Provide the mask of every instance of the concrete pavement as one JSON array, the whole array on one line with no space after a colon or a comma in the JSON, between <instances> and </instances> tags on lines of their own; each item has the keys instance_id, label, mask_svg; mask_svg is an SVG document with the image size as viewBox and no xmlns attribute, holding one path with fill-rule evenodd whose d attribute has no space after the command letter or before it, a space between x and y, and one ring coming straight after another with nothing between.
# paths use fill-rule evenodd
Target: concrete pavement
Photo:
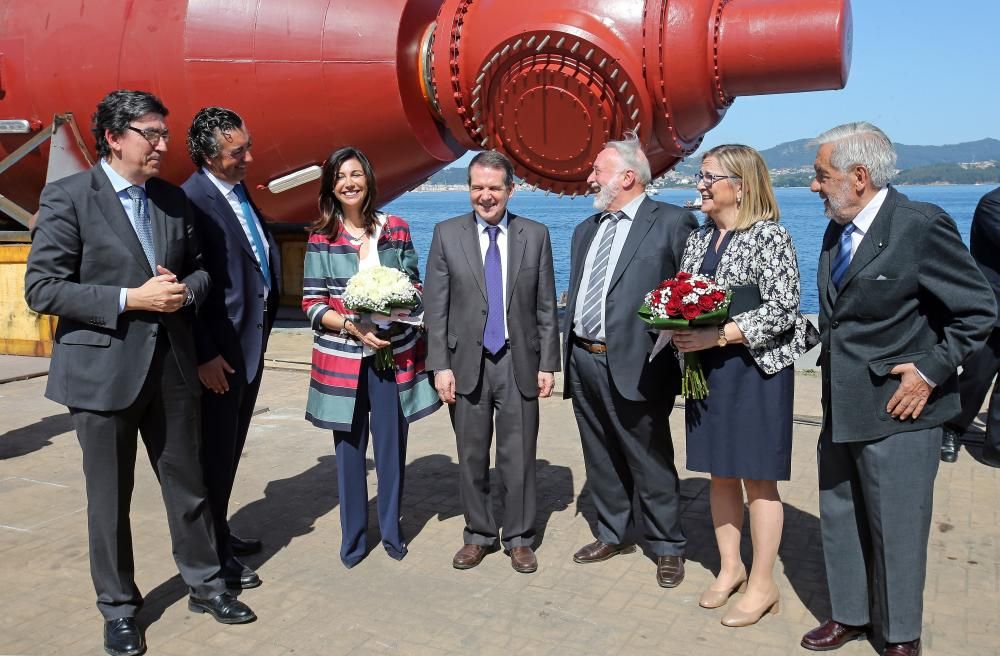
<instances>
[{"instance_id":1,"label":"concrete pavement","mask_svg":"<svg viewBox=\"0 0 1000 656\"><path fill-rule=\"evenodd\" d=\"M279 329L273 337L265 378L234 494L231 523L238 534L263 538L265 553L245 559L260 572L265 585L242 595L261 618L255 624L227 627L188 611L172 558L159 488L143 455L138 457L132 520L138 585L148 599L140 615L151 654L182 655L216 653L261 655L398 654L806 654L797 641L829 612L819 533L815 457L819 403L818 376L798 371L792 481L780 485L785 505L785 528L778 569L783 611L748 629L729 629L718 624L723 612L698 608L697 597L711 581L718 562L709 514L707 476L684 471L683 411L675 410L670 419L682 482L684 524L689 543L686 581L677 589L663 590L655 582L653 561L638 553L587 566L572 563L572 552L591 539L592 505L587 495L580 444L570 404L557 398L543 401L537 466L539 495L539 571L533 575L517 574L502 553L491 554L477 569L461 572L451 568L451 556L461 546L463 522L458 498L455 443L445 410L411 426L403 510L410 555L397 563L380 548L374 510L375 476L370 474L370 555L351 571L340 564L335 460L330 432L316 429L302 420L307 389L310 333L302 329ZM101 619L95 607L87 557L85 499L79 449L66 409L43 399L44 376L0 384L0 610L0 655L101 654ZM938 476L925 601L925 649L932 655L1000 654L1000 522L1000 472L980 464L964 449L957 464L942 465ZM862 641L838 651L846 656L877 653ZM744 541L745 562L750 563L749 541Z\"/></svg>"}]
</instances>

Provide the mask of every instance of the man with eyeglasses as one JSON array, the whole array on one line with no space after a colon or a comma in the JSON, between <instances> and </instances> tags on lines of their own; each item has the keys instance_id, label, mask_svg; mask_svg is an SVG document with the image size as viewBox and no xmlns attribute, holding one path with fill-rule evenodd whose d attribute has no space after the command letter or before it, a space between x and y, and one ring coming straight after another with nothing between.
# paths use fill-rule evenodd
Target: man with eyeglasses
<instances>
[{"instance_id":1,"label":"man with eyeglasses","mask_svg":"<svg viewBox=\"0 0 1000 656\"><path fill-rule=\"evenodd\" d=\"M597 511L597 540L581 548L573 557L578 564L596 563L637 549L625 534L634 519L632 499L637 492L648 548L657 558L656 580L661 587L674 588L684 579L683 555L686 541L680 522L680 492L668 420L681 381L677 362L670 351L653 351L660 333L648 330L635 314L646 293L677 273L688 235L698 226L694 216L678 207L648 199L645 191L651 177L649 163L634 134L623 140L609 142L596 158L588 181L596 195L593 206L599 211L578 225L572 237L570 279L564 331L565 382L564 397L572 400L583 447L588 489Z\"/></svg>"},{"instance_id":2,"label":"man with eyeglasses","mask_svg":"<svg viewBox=\"0 0 1000 656\"><path fill-rule=\"evenodd\" d=\"M135 582L129 513L139 433L161 486L175 562L190 591L189 610L209 613L222 623L244 623L256 619L252 611L226 590L215 549L215 537L199 461L199 385L192 327L196 309L208 295L210 277L203 267L190 208L182 190L156 177L167 149L166 107L152 93L119 90L109 93L97 107L92 126L100 162L91 169L48 184L43 191L25 278L26 301L33 310L59 317L45 397L68 406L82 450L87 496L91 570L99 609L105 619L104 648L112 656L143 654L146 641L134 619L143 601Z\"/></svg>"},{"instance_id":3,"label":"man with eyeglasses","mask_svg":"<svg viewBox=\"0 0 1000 656\"><path fill-rule=\"evenodd\" d=\"M195 330L199 379L207 390L202 396L202 466L216 528L219 556L228 586L237 589L255 588L262 583L258 575L236 557L261 551L260 539L233 536L228 523L228 506L262 378L264 353L278 306L280 266L277 247L243 181L252 162L250 134L239 114L221 107L207 107L197 113L188 132L187 148L198 169L181 185L193 207L205 265L214 283L205 302L200 305Z\"/></svg>"}]
</instances>

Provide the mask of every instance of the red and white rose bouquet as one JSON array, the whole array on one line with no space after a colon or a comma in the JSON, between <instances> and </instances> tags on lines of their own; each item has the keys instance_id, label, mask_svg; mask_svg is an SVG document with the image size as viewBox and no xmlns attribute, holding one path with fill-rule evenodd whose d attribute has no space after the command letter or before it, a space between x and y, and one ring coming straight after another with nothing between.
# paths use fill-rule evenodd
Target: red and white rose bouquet
<instances>
[{"instance_id":1,"label":"red and white rose bouquet","mask_svg":"<svg viewBox=\"0 0 1000 656\"><path fill-rule=\"evenodd\" d=\"M658 329L669 330L699 326L721 325L727 319L732 293L711 278L682 271L673 278L664 281L656 288L647 293L638 312L639 317L647 324ZM685 353L681 395L686 398L702 399L708 396L708 387L696 353Z\"/></svg>"}]
</instances>

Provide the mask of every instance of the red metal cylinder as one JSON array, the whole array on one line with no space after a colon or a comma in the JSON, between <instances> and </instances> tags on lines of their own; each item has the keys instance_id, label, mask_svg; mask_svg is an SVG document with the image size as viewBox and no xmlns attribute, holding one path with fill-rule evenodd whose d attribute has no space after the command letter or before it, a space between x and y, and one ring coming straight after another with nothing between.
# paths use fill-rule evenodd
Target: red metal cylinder
<instances>
[{"instance_id":1,"label":"red metal cylinder","mask_svg":"<svg viewBox=\"0 0 1000 656\"><path fill-rule=\"evenodd\" d=\"M153 91L170 107L169 127L180 137L199 107L222 104L241 113L253 134L255 162L247 182L257 186L323 161L332 149L349 143L367 150L377 171L383 202L400 195L470 148L494 147L508 153L527 182L561 193L585 193L588 168L604 142L634 128L646 145L655 174L661 174L698 146L703 135L718 123L735 95L843 87L849 65L850 15L848 0L439 0L90 0L70 6L61 0L0 0L0 119L23 119L48 125L56 113L73 112L84 133L97 101L109 90L122 87ZM0 192L33 211L45 177L45 148L0 175ZM278 193L260 192L255 198L269 218L302 223L315 215L316 182ZM172 141L164 176L180 182L192 168L180 138ZM0 134L0 160L25 142L31 135Z\"/></svg>"}]
</instances>

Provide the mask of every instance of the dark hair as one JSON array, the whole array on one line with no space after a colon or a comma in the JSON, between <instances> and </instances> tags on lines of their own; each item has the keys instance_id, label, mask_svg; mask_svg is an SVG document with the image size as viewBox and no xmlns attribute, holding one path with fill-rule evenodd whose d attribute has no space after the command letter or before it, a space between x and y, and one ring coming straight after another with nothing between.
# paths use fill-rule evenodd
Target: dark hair
<instances>
[{"instance_id":1,"label":"dark hair","mask_svg":"<svg viewBox=\"0 0 1000 656\"><path fill-rule=\"evenodd\" d=\"M504 180L505 186L509 188L513 186L514 182L514 172L513 167L509 159L501 153L495 150L483 151L474 156L469 165L467 176L468 184L471 184L471 170L473 166L478 166L500 170L504 171Z\"/></svg>"},{"instance_id":2,"label":"dark hair","mask_svg":"<svg viewBox=\"0 0 1000 656\"><path fill-rule=\"evenodd\" d=\"M332 239L337 237L342 226L343 214L341 205L334 193L337 176L342 165L348 160L355 159L360 163L366 178L366 193L362 208L364 230L367 235L373 235L376 228L377 188L374 172L370 161L360 149L349 146L335 150L323 164L319 197L318 201L320 216L309 228L311 232L328 235Z\"/></svg>"},{"instance_id":3,"label":"dark hair","mask_svg":"<svg viewBox=\"0 0 1000 656\"><path fill-rule=\"evenodd\" d=\"M240 116L233 111L222 107L207 107L200 110L195 116L188 132L187 143L189 154L196 167L201 167L210 159L218 155L222 148L215 134L216 130L225 135L234 130L242 129L244 124Z\"/></svg>"},{"instance_id":4,"label":"dark hair","mask_svg":"<svg viewBox=\"0 0 1000 656\"><path fill-rule=\"evenodd\" d=\"M169 112L158 97L148 92L119 89L108 93L98 105L92 117L92 132L95 138L98 157L105 160L111 153L111 148L105 136L105 130L115 135L122 135L132 121L150 113L156 113L166 117Z\"/></svg>"}]
</instances>

